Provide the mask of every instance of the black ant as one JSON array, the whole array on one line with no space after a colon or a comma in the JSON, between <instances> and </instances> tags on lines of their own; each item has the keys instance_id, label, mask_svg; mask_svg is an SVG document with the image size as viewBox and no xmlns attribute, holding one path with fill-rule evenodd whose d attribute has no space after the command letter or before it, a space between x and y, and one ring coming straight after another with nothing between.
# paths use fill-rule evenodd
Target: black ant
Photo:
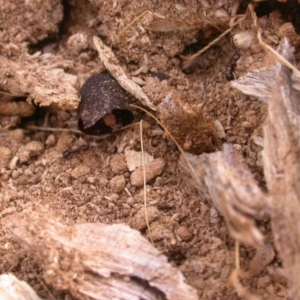
<instances>
[{"instance_id":1,"label":"black ant","mask_svg":"<svg viewBox=\"0 0 300 300\"><path fill-rule=\"evenodd\" d=\"M67 150L62 153L63 158L67 158L71 156L71 154L76 153L74 152L79 152L88 150L89 146L85 144L84 144L80 146L75 148L71 148L70 150Z\"/></svg>"},{"instance_id":2,"label":"black ant","mask_svg":"<svg viewBox=\"0 0 300 300\"><path fill-rule=\"evenodd\" d=\"M226 72L226 78L229 82L230 81L235 79L234 71L236 67L236 64L240 57L240 54L236 52L232 57L230 61L230 68L228 72Z\"/></svg>"}]
</instances>

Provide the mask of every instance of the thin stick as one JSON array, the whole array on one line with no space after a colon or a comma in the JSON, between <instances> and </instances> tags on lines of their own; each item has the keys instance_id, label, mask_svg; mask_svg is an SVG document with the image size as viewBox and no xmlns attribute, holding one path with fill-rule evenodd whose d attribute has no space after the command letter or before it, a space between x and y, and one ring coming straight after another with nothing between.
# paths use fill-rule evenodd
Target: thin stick
<instances>
[{"instance_id":1,"label":"thin stick","mask_svg":"<svg viewBox=\"0 0 300 300\"><path fill-rule=\"evenodd\" d=\"M83 135L87 135L85 133L79 130L74 129L62 128L43 127L32 125L28 125L25 129L36 130L43 131L47 131L66 132L71 132ZM112 133L114 133L134 126L138 124L139 123L134 123L130 124L112 131ZM112 134L106 134L101 136L91 135L89 136L99 139L104 139Z\"/></svg>"},{"instance_id":2,"label":"thin stick","mask_svg":"<svg viewBox=\"0 0 300 300\"><path fill-rule=\"evenodd\" d=\"M236 239L235 242L235 266L238 271L240 268L240 263L239 248L239 243Z\"/></svg>"},{"instance_id":3,"label":"thin stick","mask_svg":"<svg viewBox=\"0 0 300 300\"><path fill-rule=\"evenodd\" d=\"M82 135L86 135L85 133L78 130L73 129L61 128L43 127L31 125L28 126L27 125L25 129L34 130L44 131L61 132L70 132ZM107 135L98 136L94 135L90 135L91 137L95 139L102 140L111 135L109 134L105 134Z\"/></svg>"},{"instance_id":4,"label":"thin stick","mask_svg":"<svg viewBox=\"0 0 300 300\"><path fill-rule=\"evenodd\" d=\"M142 156L143 175L143 182L144 196L144 206L145 218L147 226L149 233L150 239L153 246L154 246L153 240L152 237L148 220L147 207L147 196L146 183L146 179L145 162L144 155L143 140L143 136L142 119L140 122L140 140Z\"/></svg>"},{"instance_id":5,"label":"thin stick","mask_svg":"<svg viewBox=\"0 0 300 300\"><path fill-rule=\"evenodd\" d=\"M57 128L47 127L43 127L31 125L27 126L26 125L26 129L38 130L43 131L49 131L66 132L70 132L82 134L84 133L78 130L65 128Z\"/></svg>"}]
</instances>

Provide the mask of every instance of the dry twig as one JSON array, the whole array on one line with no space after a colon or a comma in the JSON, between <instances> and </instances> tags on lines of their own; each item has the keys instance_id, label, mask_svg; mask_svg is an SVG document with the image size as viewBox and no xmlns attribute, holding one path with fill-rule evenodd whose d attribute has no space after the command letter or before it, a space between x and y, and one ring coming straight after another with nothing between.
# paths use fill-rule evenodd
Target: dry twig
<instances>
[{"instance_id":1,"label":"dry twig","mask_svg":"<svg viewBox=\"0 0 300 300\"><path fill-rule=\"evenodd\" d=\"M96 48L98 52L100 58L106 68L125 90L141 101L143 104L153 110L156 110L155 106L151 102L147 95L142 91L141 87L128 78L121 66L118 60L115 56L111 49L104 44L99 37L94 36L93 41Z\"/></svg>"},{"instance_id":2,"label":"dry twig","mask_svg":"<svg viewBox=\"0 0 300 300\"><path fill-rule=\"evenodd\" d=\"M256 248L263 244L263 237L255 225L254 218L265 218L266 210L266 197L259 188L253 176L244 164L241 155L229 144L224 144L223 151L210 154L205 154L198 156L194 156L185 154L194 171L191 176L193 184L198 190L202 199L208 201L212 201L215 207L224 217L230 233L237 241L256 247ZM181 159L180 164L184 169L186 174L190 173L190 167L187 166L185 160Z\"/></svg>"},{"instance_id":3,"label":"dry twig","mask_svg":"<svg viewBox=\"0 0 300 300\"><path fill-rule=\"evenodd\" d=\"M183 275L169 264L166 257L161 254L137 231L124 224L116 224L110 225L98 223L77 224L72 226L67 226L56 221L44 208L38 206L33 209L28 209L17 215L12 216L7 224L14 237L26 244L40 262L44 270L44 278L48 284L52 284L55 288L69 290L74 297L81 299L118 299L131 300L145 299L152 300L158 299L179 300L183 299L196 300L198 297L195 289L185 283Z\"/></svg>"},{"instance_id":4,"label":"dry twig","mask_svg":"<svg viewBox=\"0 0 300 300\"><path fill-rule=\"evenodd\" d=\"M149 234L152 245L154 246L148 219L147 208L147 193L146 180L145 161L144 151L143 142L143 134L142 119L140 122L140 139L142 158L143 176L143 180L144 198L144 203L145 219L146 221Z\"/></svg>"},{"instance_id":5,"label":"dry twig","mask_svg":"<svg viewBox=\"0 0 300 300\"><path fill-rule=\"evenodd\" d=\"M283 265L287 275L290 289L289 297L292 299L300 299L300 284L299 280L300 264L300 226L299 222L300 212L300 109L299 96L293 88L291 78L291 70L280 61L277 65L276 82L272 95L268 103L268 116L266 124L264 128L264 167L266 180L271 198L270 203L271 207L272 229L274 237L275 245L283 262ZM292 63L294 59L288 41L285 37L281 42L278 51L286 60Z\"/></svg>"}]
</instances>

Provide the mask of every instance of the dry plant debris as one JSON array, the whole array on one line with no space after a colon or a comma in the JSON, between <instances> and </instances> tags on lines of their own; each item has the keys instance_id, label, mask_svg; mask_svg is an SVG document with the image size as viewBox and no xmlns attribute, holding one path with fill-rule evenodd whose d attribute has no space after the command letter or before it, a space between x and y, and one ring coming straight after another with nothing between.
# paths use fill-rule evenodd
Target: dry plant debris
<instances>
[{"instance_id":1,"label":"dry plant debris","mask_svg":"<svg viewBox=\"0 0 300 300\"><path fill-rule=\"evenodd\" d=\"M106 68L114 77L125 90L134 96L138 99L145 105L149 107L150 109L155 110L155 108L146 94L142 90L138 85L128 78L124 71L121 67L119 62L110 48L103 43L100 38L94 36L93 40L96 48L98 52L100 58Z\"/></svg>"},{"instance_id":2,"label":"dry plant debris","mask_svg":"<svg viewBox=\"0 0 300 300\"><path fill-rule=\"evenodd\" d=\"M160 119L162 123L168 130L173 137L184 150L194 154L199 154L205 152L211 152L217 148L221 143L214 124L210 118L206 118L203 116L201 107L192 107L187 104L184 104L176 91L170 91L157 107Z\"/></svg>"},{"instance_id":3,"label":"dry plant debris","mask_svg":"<svg viewBox=\"0 0 300 300\"><path fill-rule=\"evenodd\" d=\"M79 299L126 299L130 300L147 299L168 299L172 300L191 299L197 299L197 291L185 283L182 274L168 263L167 259L144 238L136 231L123 224L108 225L99 223L89 224L81 224L66 226L59 222L44 209L37 206L14 216L9 219L9 229L15 238L26 244L39 260L44 269L44 277L47 283L52 285L59 289L66 289Z\"/></svg>"}]
</instances>

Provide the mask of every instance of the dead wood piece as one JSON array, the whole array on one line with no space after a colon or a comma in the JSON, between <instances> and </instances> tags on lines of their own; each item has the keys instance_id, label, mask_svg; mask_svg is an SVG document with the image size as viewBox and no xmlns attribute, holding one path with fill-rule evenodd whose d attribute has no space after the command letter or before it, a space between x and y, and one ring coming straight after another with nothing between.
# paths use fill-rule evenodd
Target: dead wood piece
<instances>
[{"instance_id":1,"label":"dead wood piece","mask_svg":"<svg viewBox=\"0 0 300 300\"><path fill-rule=\"evenodd\" d=\"M217 210L224 216L231 235L236 239L241 242L258 248L263 242L263 237L255 225L254 218L261 219L266 217L266 195L263 194L252 175L243 163L241 155L229 144L224 144L224 150L211 154L205 154L198 156L186 155L187 160L182 156L180 160L180 164L187 173L191 173L194 186L198 189L201 197L205 200L212 201Z\"/></svg>"},{"instance_id":2,"label":"dead wood piece","mask_svg":"<svg viewBox=\"0 0 300 300\"><path fill-rule=\"evenodd\" d=\"M26 300L41 300L33 289L25 282L17 279L14 275L10 274L4 274L0 276L0 298L4 300L21 300L19 299Z\"/></svg>"},{"instance_id":3,"label":"dead wood piece","mask_svg":"<svg viewBox=\"0 0 300 300\"><path fill-rule=\"evenodd\" d=\"M128 78L121 66L118 60L115 56L111 49L105 45L100 38L94 36L93 40L95 47L98 52L100 58L106 68L125 90L142 102L142 104L148 107L153 110L156 110L155 106L152 103L148 97L138 85Z\"/></svg>"},{"instance_id":4,"label":"dead wood piece","mask_svg":"<svg viewBox=\"0 0 300 300\"><path fill-rule=\"evenodd\" d=\"M230 84L235 88L247 95L252 96L259 98L262 102L267 103L271 96L273 88L275 84L276 78L276 69L277 69L275 65L267 68L261 68L252 72L250 72L236 80L230 82ZM300 96L300 77L296 74L294 74L292 82L293 88L298 91Z\"/></svg>"},{"instance_id":5,"label":"dead wood piece","mask_svg":"<svg viewBox=\"0 0 300 300\"><path fill-rule=\"evenodd\" d=\"M13 95L27 96L28 94L27 103L33 101L41 106L48 106L53 104L62 109L76 109L79 103L79 99L77 89L77 76L65 73L62 67L68 64L68 61L53 55L39 55L20 57L18 62L14 62L0 55L0 62L1 66L0 75L0 89L12 94Z\"/></svg>"},{"instance_id":6,"label":"dead wood piece","mask_svg":"<svg viewBox=\"0 0 300 300\"><path fill-rule=\"evenodd\" d=\"M272 228L275 244L281 258L287 275L290 291L289 297L292 299L300 299L300 284L299 280L300 264L300 225L299 221L300 213L300 104L298 95L292 85L291 71L279 62L276 67L276 80L272 94L268 106L268 116L266 124L264 128L264 150L263 155L265 170L266 181L271 195L271 208ZM288 40L285 38L280 42L279 51L290 62L294 61Z\"/></svg>"},{"instance_id":7,"label":"dead wood piece","mask_svg":"<svg viewBox=\"0 0 300 300\"><path fill-rule=\"evenodd\" d=\"M109 225L98 223L77 224L72 226L66 226L54 220L45 209L38 206L33 209L28 209L19 214L12 216L9 220L9 230L15 238L26 244L42 265L44 270L44 277L47 283L58 289L67 289L75 297L79 299L122 299L127 300L152 299L172 299L176 300L187 299L198 299L196 291L184 282L184 276L169 264L166 257L159 253L147 240L142 237L138 231L132 229L126 225L119 224Z\"/></svg>"}]
</instances>

